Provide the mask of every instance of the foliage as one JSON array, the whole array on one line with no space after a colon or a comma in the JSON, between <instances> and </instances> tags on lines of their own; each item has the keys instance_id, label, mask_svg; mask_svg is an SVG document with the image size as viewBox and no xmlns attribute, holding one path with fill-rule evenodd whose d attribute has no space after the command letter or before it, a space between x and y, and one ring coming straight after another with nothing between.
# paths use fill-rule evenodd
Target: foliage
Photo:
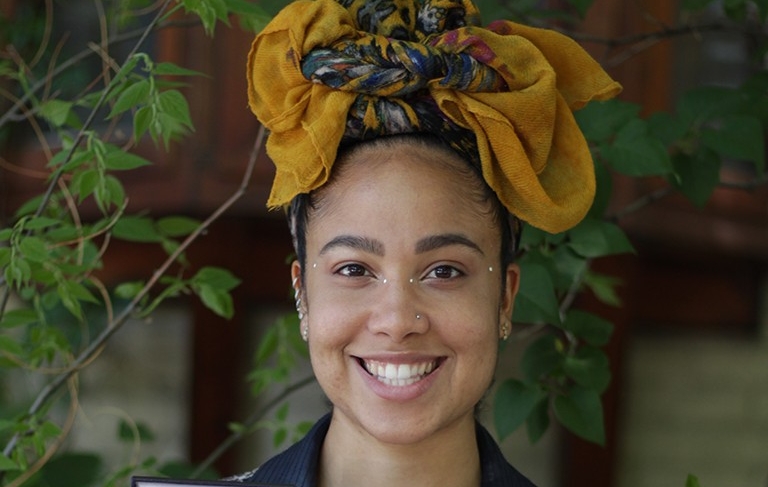
<instances>
[{"instance_id":1,"label":"foliage","mask_svg":"<svg viewBox=\"0 0 768 487\"><path fill-rule=\"evenodd\" d=\"M608 343L612 332L612 323L572 307L574 294L589 290L604 303L615 306L621 305L615 290L618 283L609 276L595 274L591 265L594 259L633 251L631 243L617 223L620 218L652 201L650 196L613 215L606 213L612 192L611 173L637 178L656 178L668 182L660 196L679 191L695 205L703 206L720 183L721 164L736 162L752 165L755 176L754 185L765 183L765 135L768 124L768 72L757 62L752 68L753 76L740 87L692 87L681 96L672 113L656 113L643 119L639 105L619 100L591 104L576 113L576 117L592 149L598 180L598 194L587 218L575 228L563 234L552 235L527 227L523 234L523 253L520 259L522 281L514 315L514 322L538 324L542 329L540 335L527 349L521 360L522 378L509 378L498 386L494 403L494 422L499 436L503 438L525 423L530 441L536 442L550 425L550 412L563 426L587 440L600 444L606 442L600 397L610 383L610 363L602 347ZM509 2L491 14L501 16L505 5L512 16L528 23L538 23L555 19L564 24L576 23L590 8L592 1L570 0L571 11L540 11L536 2ZM732 29L748 31L739 22L765 22L768 4L741 0L723 4ZM633 40L638 44L647 38L691 35L703 26L692 24L651 33ZM768 43L764 32L752 38L758 54L765 54ZM712 1L684 2L684 9L694 11L711 7ZM760 21L746 15L749 10L755 11Z\"/></svg>"},{"instance_id":2,"label":"foliage","mask_svg":"<svg viewBox=\"0 0 768 487\"><path fill-rule=\"evenodd\" d=\"M108 3L111 30L96 46L129 39L134 46L124 59L112 59L92 48L58 58L55 44L48 39L51 10L41 16L25 3L13 24L1 18L5 58L0 59L0 146L10 143L22 124L36 136L48 162L47 184L42 194L21 206L0 226L0 368L30 370L45 376L50 369L58 371L26 410L9 412L0 418L0 437L6 445L0 457L0 478L12 485L120 485L136 470L179 476L207 476L209 463L235 442L259 427L271 430L276 445L306 432L307 424L289 425L287 397L313 379L295 377L296 364L307 356L294 315L282 319L266 333L257 349L251 379L255 396L280 389L267 405L242 422L230 424L233 435L201 466L160 465L150 457L105 474L99 455L75 451L53 455L68 432L76 407L77 377L130 316L147 316L168 298L192 294L220 316L230 317L234 311L230 291L240 282L228 270L206 267L194 270L184 250L245 191L255 156L244 175L242 187L204 222L181 216L160 217L126 214L128 198L120 176L152 163L135 150L148 139L167 150L194 130L181 79L200 74L184 67L157 60L143 50L147 35L180 19L202 25L207 35L214 35L218 24L235 19L243 29L259 30L282 1L255 3L244 0L136 0ZM750 78L740 87L692 87L681 96L672 112L641 116L641 106L621 100L592 104L576 115L593 151L599 191L588 217L574 229L554 236L529 227L524 231L520 259L522 280L513 321L529 324L537 336L522 355L520 376L507 378L498 385L492 406L496 431L502 439L524 424L532 442L547 431L552 418L586 440L605 443L601 397L612 379L605 347L611 339L612 323L572 306L576 295L588 291L609 305L620 306L615 279L595 272L593 262L603 257L634 251L620 224L621 218L658 198L677 191L701 207L719 185L722 164L737 162L753 167L756 185L765 183L765 133L768 120L768 72L756 61ZM161 268L145 281L124 283L110 290L97 278L103 256L114 239L140 245L158 245L169 256ZM479 2L486 18L511 18L531 24L554 25L578 37L575 27L591 8L592 0L568 0L564 9L542 10L538 1L525 0ZM768 9L767 1L731 0L721 3L726 20L716 27L748 35L757 60L768 52L764 27ZM613 174L662 181L662 191L609 215ZM682 24L629 39L604 39L605 44L641 46L649 38L669 41L705 30L693 14L713 6L711 0L685 0L682 7L691 13ZM86 57L104 55L102 70L93 79L79 80L71 68ZM151 441L152 434L144 425L125 423L117 434L119 441ZM62 425L52 419L51 411L59 401L70 401L70 416ZM96 334L72 333L65 321ZM115 127L131 132L122 139ZM86 207L95 217L82 218ZM692 475L686 485L699 485Z\"/></svg>"},{"instance_id":3,"label":"foliage","mask_svg":"<svg viewBox=\"0 0 768 487\"><path fill-rule=\"evenodd\" d=\"M103 17L117 19L112 32L102 34L101 47L117 40L133 39L133 48L123 60L109 59L107 52L89 49L60 62L55 56L56 45L47 45L51 24L16 25L3 21L5 42L19 42L6 46L6 59L0 64L5 112L0 119L0 130L5 141L25 123L38 137L38 143L48 157L46 192L22 205L0 230L0 366L6 369L24 369L47 377L51 370L58 371L25 411L17 411L0 422L0 434L5 446L0 457L0 477L16 485L97 485L116 485L138 468L162 473L164 467L149 458L104 477L99 456L69 452L50 459L66 435L77 408L77 376L130 316L145 317L166 299L193 293L213 312L229 318L234 312L230 291L240 283L229 270L209 267L194 270L184 251L244 191L244 186L204 222L177 215L158 218L126 214L127 196L119 175L152 164L135 151L146 136L167 149L194 129L180 79L200 74L168 62L157 62L142 50L148 35L176 18L181 8L197 14L207 33L213 34L216 21L227 22L234 13L242 25L257 29L267 17L255 5L238 0L163 2L150 6L138 1L109 3ZM109 246L115 240L158 245L169 255L157 273L142 282L126 282L109 291L97 276ZM67 76L75 61L90 55L103 55L103 68L96 79L74 90ZM69 392L70 416L64 425L57 424L50 415L65 386ZM117 437L150 442L152 435L142 424L122 425ZM50 21L56 10L50 2L42 16ZM120 137L117 128L133 127L129 137ZM30 47L38 53L29 63L24 55ZM67 322L88 332L72 334ZM32 7L24 3L20 17ZM71 317L61 317L62 309Z\"/></svg>"}]
</instances>

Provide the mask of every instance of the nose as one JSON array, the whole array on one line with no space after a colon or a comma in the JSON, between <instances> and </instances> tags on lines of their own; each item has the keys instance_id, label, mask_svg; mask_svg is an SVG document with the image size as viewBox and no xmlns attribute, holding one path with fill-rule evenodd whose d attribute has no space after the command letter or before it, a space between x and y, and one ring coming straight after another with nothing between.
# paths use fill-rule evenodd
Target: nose
<instances>
[{"instance_id":1,"label":"nose","mask_svg":"<svg viewBox=\"0 0 768 487\"><path fill-rule=\"evenodd\" d=\"M385 284L380 284L379 292L374 296L375 302L371 303L371 312L369 316L368 328L371 333L387 335L393 341L400 342L410 336L424 334L430 327L429 317L425 306L421 306L417 285L409 282L408 278L403 280L390 281Z\"/></svg>"}]
</instances>

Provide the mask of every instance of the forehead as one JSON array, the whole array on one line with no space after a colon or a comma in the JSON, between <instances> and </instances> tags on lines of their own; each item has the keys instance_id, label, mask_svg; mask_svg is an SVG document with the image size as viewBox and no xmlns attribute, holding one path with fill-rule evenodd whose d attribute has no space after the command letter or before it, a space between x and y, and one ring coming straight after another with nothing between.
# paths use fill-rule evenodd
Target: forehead
<instances>
[{"instance_id":1,"label":"forehead","mask_svg":"<svg viewBox=\"0 0 768 487\"><path fill-rule=\"evenodd\" d=\"M417 239L432 234L448 233L470 234L488 247L500 245L500 231L490 203L483 195L482 181L465 164L458 156L445 149L409 143L397 143L359 148L339 162L333 181L321 190L317 203L309 218L308 239L317 234L340 232L379 238L399 236Z\"/></svg>"}]
</instances>

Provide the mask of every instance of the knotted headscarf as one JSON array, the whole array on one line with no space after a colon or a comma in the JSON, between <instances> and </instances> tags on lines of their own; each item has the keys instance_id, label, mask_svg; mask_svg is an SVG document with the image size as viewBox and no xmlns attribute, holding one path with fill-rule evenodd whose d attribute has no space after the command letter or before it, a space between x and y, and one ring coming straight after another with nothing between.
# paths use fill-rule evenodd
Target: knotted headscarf
<instances>
[{"instance_id":1,"label":"knotted headscarf","mask_svg":"<svg viewBox=\"0 0 768 487\"><path fill-rule=\"evenodd\" d=\"M532 225L555 234L576 225L590 208L595 191L594 170L589 148L571 113L592 100L605 100L622 90L576 42L558 33L505 21L492 22L487 28L478 27L479 14L470 0L299 0L285 7L255 39L248 59L249 105L270 132L266 148L277 169L268 205L275 208L288 204L294 196L320 188L328 179L340 144L346 139L366 139L382 135L425 131L438 136L480 166L485 180L512 214Z\"/></svg>"}]
</instances>

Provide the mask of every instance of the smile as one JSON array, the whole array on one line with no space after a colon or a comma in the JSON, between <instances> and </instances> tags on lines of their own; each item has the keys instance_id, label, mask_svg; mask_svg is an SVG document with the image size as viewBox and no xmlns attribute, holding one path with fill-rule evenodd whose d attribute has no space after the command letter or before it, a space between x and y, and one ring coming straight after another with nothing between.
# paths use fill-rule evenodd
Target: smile
<instances>
[{"instance_id":1,"label":"smile","mask_svg":"<svg viewBox=\"0 0 768 487\"><path fill-rule=\"evenodd\" d=\"M364 368L374 377L379 381L390 386L405 386L410 385L422 379L431 373L438 365L438 360L434 360L408 364L403 363L397 364L377 361L373 360L359 359Z\"/></svg>"}]
</instances>

